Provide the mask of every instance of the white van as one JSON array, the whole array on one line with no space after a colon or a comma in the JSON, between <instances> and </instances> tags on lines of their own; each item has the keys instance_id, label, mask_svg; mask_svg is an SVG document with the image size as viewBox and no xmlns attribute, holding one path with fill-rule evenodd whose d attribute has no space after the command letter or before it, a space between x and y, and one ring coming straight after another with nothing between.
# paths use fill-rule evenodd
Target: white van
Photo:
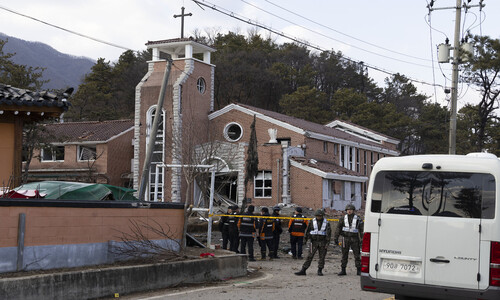
<instances>
[{"instance_id":1,"label":"white van","mask_svg":"<svg viewBox=\"0 0 500 300\"><path fill-rule=\"evenodd\" d=\"M395 294L397 300L412 297L439 299L500 299L500 160L494 155L486 153L472 153L467 155L428 155L384 158L376 163L370 178L366 204L364 232L361 257L362 268L361 288L366 291Z\"/></svg>"}]
</instances>

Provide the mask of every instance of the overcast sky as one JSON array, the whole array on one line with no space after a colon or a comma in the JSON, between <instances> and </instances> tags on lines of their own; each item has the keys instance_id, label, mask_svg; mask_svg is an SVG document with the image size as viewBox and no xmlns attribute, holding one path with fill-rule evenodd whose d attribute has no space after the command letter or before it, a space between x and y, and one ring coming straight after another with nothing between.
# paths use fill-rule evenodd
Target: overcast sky
<instances>
[{"instance_id":1,"label":"overcast sky","mask_svg":"<svg viewBox=\"0 0 500 300\"><path fill-rule=\"evenodd\" d=\"M201 2L246 20L256 21L286 35L306 41L322 49L340 51L346 56L356 61L362 61L373 67L369 69L369 76L375 79L379 86L383 87L383 81L389 74L374 70L379 69L392 73L401 73L411 78L428 84L414 83L420 91L443 104L447 103L441 87L433 88L430 83L450 87L451 64L432 65L437 56L436 46L448 37L453 45L455 20L455 9L435 10L429 15L428 0L343 0L304 1L292 0L199 0ZM116 60L125 49L104 44L34 20L32 18L84 35L128 49L144 50L146 42L180 37L181 18L173 18L173 14L180 14L182 5L186 8L185 12L194 14L185 18L184 37L190 36L196 29L222 32L235 31L244 34L256 27L206 7L202 8L192 1L180 0L0 0L0 33L26 40L43 42L64 53L96 59L102 57L112 62ZM483 0L484 6L481 15L478 7L472 8L466 14L462 12L461 31L470 30L471 34L481 34L500 39L500 0ZM477 95L463 85L459 90L460 95L459 104L473 103ZM434 8L453 7L457 0L435 0ZM272 33L272 38L281 43L290 41ZM264 37L269 34L265 29L258 29ZM480 0L472 0L470 4L477 5ZM434 30L430 30L429 20Z\"/></svg>"}]
</instances>

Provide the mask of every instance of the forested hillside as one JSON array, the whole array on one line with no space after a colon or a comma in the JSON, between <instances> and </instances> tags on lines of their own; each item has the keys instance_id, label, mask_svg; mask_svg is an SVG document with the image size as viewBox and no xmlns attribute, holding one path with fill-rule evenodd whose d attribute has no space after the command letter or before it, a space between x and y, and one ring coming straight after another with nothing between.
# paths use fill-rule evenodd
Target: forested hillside
<instances>
[{"instance_id":1,"label":"forested hillside","mask_svg":"<svg viewBox=\"0 0 500 300\"><path fill-rule=\"evenodd\" d=\"M337 119L346 120L401 140L400 149L403 155L426 153L448 153L449 108L429 100L427 96L420 94L410 80L402 74L395 74L386 78L384 86L378 86L368 75L364 65L345 58L341 52L312 52L300 45L286 43L280 44L256 34L248 36L232 33L215 35L212 39L200 35L197 40L218 49L213 55L212 62L216 65L215 78L215 104L217 110L234 101L282 113L322 124ZM126 50L115 64L99 58L72 99L73 109L66 115L74 120L100 120L132 117L134 112L134 95L135 87L145 73L150 56L148 52L136 53ZM465 105L458 115L457 154L486 150L497 154L500 135L497 117L492 113L498 94L498 79L494 71L500 64L490 59L500 52L491 42L477 40L479 49L492 53L488 62L472 60L464 67L470 70L462 80L481 89L481 79L496 83L488 90L483 90L484 101L477 105ZM482 72L486 72L484 77L473 75Z\"/></svg>"},{"instance_id":2,"label":"forested hillside","mask_svg":"<svg viewBox=\"0 0 500 300\"><path fill-rule=\"evenodd\" d=\"M7 40L3 50L6 53L16 53L11 59L15 64L44 68L42 80L50 80L42 85L42 89L64 89L68 87L72 87L77 88L82 81L84 75L88 73L95 62L89 58L81 57L77 57L61 53L49 46L43 43L26 41L0 33L0 40Z\"/></svg>"}]
</instances>

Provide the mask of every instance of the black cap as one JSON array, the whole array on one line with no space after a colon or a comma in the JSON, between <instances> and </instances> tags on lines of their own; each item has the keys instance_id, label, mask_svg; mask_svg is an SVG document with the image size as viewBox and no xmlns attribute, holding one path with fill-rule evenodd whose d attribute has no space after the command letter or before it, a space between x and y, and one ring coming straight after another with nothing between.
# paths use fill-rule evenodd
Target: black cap
<instances>
[{"instance_id":1,"label":"black cap","mask_svg":"<svg viewBox=\"0 0 500 300\"><path fill-rule=\"evenodd\" d=\"M300 207L296 207L295 210L296 211L300 213L302 213L302 208Z\"/></svg>"},{"instance_id":2,"label":"black cap","mask_svg":"<svg viewBox=\"0 0 500 300\"><path fill-rule=\"evenodd\" d=\"M262 207L261 210L262 212L269 213L269 209L266 207Z\"/></svg>"},{"instance_id":3,"label":"black cap","mask_svg":"<svg viewBox=\"0 0 500 300\"><path fill-rule=\"evenodd\" d=\"M282 209L278 206L274 206L276 207L273 207L273 211L279 211Z\"/></svg>"},{"instance_id":4,"label":"black cap","mask_svg":"<svg viewBox=\"0 0 500 300\"><path fill-rule=\"evenodd\" d=\"M253 205L249 205L247 209L248 212L254 212L255 207Z\"/></svg>"}]
</instances>

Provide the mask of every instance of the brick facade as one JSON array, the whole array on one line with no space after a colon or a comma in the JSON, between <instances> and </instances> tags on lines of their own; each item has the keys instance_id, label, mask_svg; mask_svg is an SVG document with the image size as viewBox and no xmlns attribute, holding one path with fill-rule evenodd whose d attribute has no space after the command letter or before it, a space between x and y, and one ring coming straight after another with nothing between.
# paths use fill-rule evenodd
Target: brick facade
<instances>
[{"instance_id":1,"label":"brick facade","mask_svg":"<svg viewBox=\"0 0 500 300\"><path fill-rule=\"evenodd\" d=\"M29 174L30 181L45 180L61 180L104 183L119 186L129 187L131 168L131 161L133 157L133 151L132 140L133 138L132 121L123 120L98 123L94 122L90 125L96 127L91 130L100 130L105 131L116 124L124 129L115 129L116 133L112 136L107 136L93 140L92 138L83 139L78 143L78 133L73 137L68 134L74 131L68 127L82 127L89 126L89 123L82 122L55 124L50 124L49 130L55 130L56 134L61 135L57 138L65 138L69 141L54 143L55 145L64 147L64 161L43 161L41 158L41 149L35 149L33 158L30 163ZM96 160L78 160L78 146L92 145L96 147ZM68 128L60 130L61 126Z\"/></svg>"},{"instance_id":2,"label":"brick facade","mask_svg":"<svg viewBox=\"0 0 500 300\"><path fill-rule=\"evenodd\" d=\"M165 98L166 127L171 136L167 138L165 150L165 164L187 163L180 156L195 143L198 152L205 144L219 141L222 147L204 159L227 166L221 177L229 174L230 178L225 180L232 185L237 184L236 197L234 201L241 205L245 197L250 199L253 204L261 206L273 206L280 203L301 205L318 209L326 205L333 207L334 198L343 197L342 201L358 201L360 206L365 184L371 171L371 166L379 157L399 155L396 149L398 141L352 124L333 122L327 126L240 104L231 104L213 113L214 66L209 63L205 54L214 50L186 38L147 43L153 50L153 60L150 64L149 72L137 87L135 143L134 182L136 189L144 157L146 131L144 118L149 108L156 104L167 61L158 60L160 52L169 53L174 58L172 71ZM179 202L186 200L186 184L176 169L168 169L164 181L164 201ZM247 152L254 116L256 120L257 147L259 160L257 180L250 180L245 190L244 182ZM208 88L200 95L197 84L199 78L204 78ZM204 62L190 56L194 50L204 54ZM271 142L269 130L276 130L276 141ZM300 161L291 166L294 154L300 157ZM196 187L188 193L197 194ZM180 59L179 53L187 56ZM363 132L370 132L366 137ZM234 196L233 190L229 188L230 192Z\"/></svg>"},{"instance_id":3,"label":"brick facade","mask_svg":"<svg viewBox=\"0 0 500 300\"><path fill-rule=\"evenodd\" d=\"M258 144L259 170L263 172L272 172L272 195L268 197L257 197L254 193L254 182L249 183L246 197L251 199L252 203L259 206L273 206L280 203L289 203L314 208L326 208L341 207L350 202L354 202L361 208L366 186L364 183L371 172L372 156L374 164L380 157L398 155L395 146L387 147L371 142L365 141L348 134L325 128L320 125L296 119L244 105L231 105L209 115L211 131L216 137L230 143L244 145L245 158L250 136L250 127L256 115L256 132ZM289 159L285 154L288 148L299 149L300 155L306 157L301 161L319 161L324 162L331 166L323 170L318 166L308 165L309 171L290 166L284 167L285 160ZM239 124L242 130L241 138L236 141L229 141L223 132L228 124ZM271 144L268 129L277 129L276 137L279 143ZM321 134L308 133L309 130L314 130ZM290 118L292 123L283 122Z\"/></svg>"},{"instance_id":4,"label":"brick facade","mask_svg":"<svg viewBox=\"0 0 500 300\"><path fill-rule=\"evenodd\" d=\"M322 199L322 178L318 176L311 176L311 174L297 168L293 168L290 173L290 193L292 196L292 203L302 207L306 207L314 209L318 209L322 208L322 202L317 200Z\"/></svg>"},{"instance_id":5,"label":"brick facade","mask_svg":"<svg viewBox=\"0 0 500 300\"><path fill-rule=\"evenodd\" d=\"M141 232L150 239L177 251L182 237L184 221L184 210L182 205L175 206L167 204L152 208L140 208L131 203L111 203L86 201L82 202L75 201L39 200L32 200L11 199L2 201L0 208L0 254L2 261L0 272L12 272L18 270L17 264L21 263L21 270L31 270L74 267L107 263L111 263L117 260L122 260L126 257L113 254L113 249L123 246L122 239L130 241L140 238L133 231L133 222L140 225ZM22 214L25 226L23 239L21 246L19 242ZM160 235L146 226L158 229L162 228L167 235ZM22 252L17 251L18 247L22 247Z\"/></svg>"}]
</instances>

